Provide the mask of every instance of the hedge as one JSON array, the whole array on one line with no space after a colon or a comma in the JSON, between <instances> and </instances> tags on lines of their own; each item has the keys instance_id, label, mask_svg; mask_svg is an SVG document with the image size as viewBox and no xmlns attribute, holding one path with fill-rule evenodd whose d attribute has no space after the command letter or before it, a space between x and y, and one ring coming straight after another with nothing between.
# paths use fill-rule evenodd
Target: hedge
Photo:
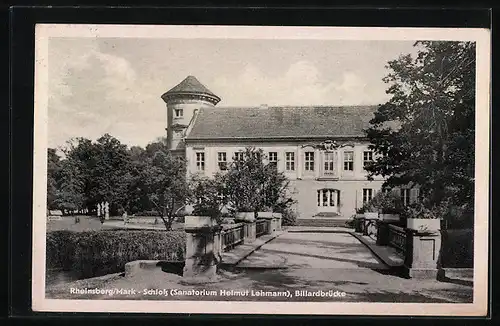
<instances>
[{"instance_id":1,"label":"hedge","mask_svg":"<svg viewBox=\"0 0 500 326\"><path fill-rule=\"evenodd\" d=\"M136 260L152 260L183 261L185 256L185 233L181 231L145 230L105 230L101 231L76 232L68 231L55 231L47 234L47 268L55 268L70 269L78 273L81 278L86 278L100 276L112 273L122 272L126 263Z\"/></svg>"},{"instance_id":2,"label":"hedge","mask_svg":"<svg viewBox=\"0 0 500 326\"><path fill-rule=\"evenodd\" d=\"M446 230L442 231L441 263L444 268L473 268L474 247L473 244L473 229L457 229L455 230Z\"/></svg>"},{"instance_id":3,"label":"hedge","mask_svg":"<svg viewBox=\"0 0 500 326\"><path fill-rule=\"evenodd\" d=\"M292 226L296 225L297 219L297 212L290 208L286 209L282 212L282 226Z\"/></svg>"}]
</instances>

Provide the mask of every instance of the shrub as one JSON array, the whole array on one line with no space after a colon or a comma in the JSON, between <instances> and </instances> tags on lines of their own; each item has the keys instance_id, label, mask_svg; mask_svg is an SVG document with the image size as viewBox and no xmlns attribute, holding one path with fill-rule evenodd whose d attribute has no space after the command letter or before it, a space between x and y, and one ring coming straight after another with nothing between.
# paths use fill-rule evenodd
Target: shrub
<instances>
[{"instance_id":1,"label":"shrub","mask_svg":"<svg viewBox=\"0 0 500 326\"><path fill-rule=\"evenodd\" d=\"M101 231L76 232L66 231L50 232L47 237L52 245L47 245L47 257L50 262L65 262L65 269L70 267L83 278L99 276L111 273L122 272L126 263L136 260L154 260L183 261L185 256L185 233L180 231L146 230L135 231L129 230L107 230ZM67 265L71 262L71 266Z\"/></svg>"},{"instance_id":2,"label":"shrub","mask_svg":"<svg viewBox=\"0 0 500 326\"><path fill-rule=\"evenodd\" d=\"M366 203L360 208L356 211L359 215L365 212L376 212L384 214L402 214L403 206L400 197L391 191L387 192L380 191L368 202Z\"/></svg>"},{"instance_id":3,"label":"shrub","mask_svg":"<svg viewBox=\"0 0 500 326\"><path fill-rule=\"evenodd\" d=\"M455 230L450 230L442 231L441 263L443 268L472 268L473 266L474 247L473 242L473 229L457 229Z\"/></svg>"},{"instance_id":4,"label":"shrub","mask_svg":"<svg viewBox=\"0 0 500 326\"><path fill-rule=\"evenodd\" d=\"M75 243L75 235L79 234L73 231L61 230L56 231L48 232L46 238L46 268L57 269L70 270L74 262Z\"/></svg>"},{"instance_id":5,"label":"shrub","mask_svg":"<svg viewBox=\"0 0 500 326\"><path fill-rule=\"evenodd\" d=\"M160 215L158 211L152 210L149 211L146 211L138 212L135 214L133 215L138 216L155 217L156 217Z\"/></svg>"},{"instance_id":6,"label":"shrub","mask_svg":"<svg viewBox=\"0 0 500 326\"><path fill-rule=\"evenodd\" d=\"M298 214L293 209L289 208L287 209L285 209L282 213L282 225L285 226L292 226L296 225L297 216Z\"/></svg>"}]
</instances>

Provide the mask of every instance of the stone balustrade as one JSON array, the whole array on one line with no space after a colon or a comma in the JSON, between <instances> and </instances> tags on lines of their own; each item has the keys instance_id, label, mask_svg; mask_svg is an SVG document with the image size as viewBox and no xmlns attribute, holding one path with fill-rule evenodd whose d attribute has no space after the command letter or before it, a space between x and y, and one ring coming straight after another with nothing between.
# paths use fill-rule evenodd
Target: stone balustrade
<instances>
[{"instance_id":1,"label":"stone balustrade","mask_svg":"<svg viewBox=\"0 0 500 326\"><path fill-rule=\"evenodd\" d=\"M214 220L206 216L185 216L186 247L186 254L185 265L183 273L184 278L197 281L209 281L216 278L217 265L221 262L222 252L231 250L240 245L254 242L260 236L273 233L281 229L281 215L273 215L269 218L265 216L261 218L256 219L253 213L241 214L234 219L237 223L223 226L217 225Z\"/></svg>"},{"instance_id":2,"label":"stone balustrade","mask_svg":"<svg viewBox=\"0 0 500 326\"><path fill-rule=\"evenodd\" d=\"M377 239L376 244L380 246L389 246L395 248L404 258L404 266L405 276L412 278L423 279L437 279L438 273L440 267L438 263L441 247L441 234L440 230L429 230L424 232L394 225L387 221L377 221Z\"/></svg>"}]
</instances>

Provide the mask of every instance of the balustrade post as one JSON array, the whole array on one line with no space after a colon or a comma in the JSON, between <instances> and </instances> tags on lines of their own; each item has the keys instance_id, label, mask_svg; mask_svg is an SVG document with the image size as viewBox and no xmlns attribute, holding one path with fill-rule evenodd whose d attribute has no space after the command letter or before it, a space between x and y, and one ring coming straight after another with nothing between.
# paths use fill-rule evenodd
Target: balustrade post
<instances>
[{"instance_id":1,"label":"balustrade post","mask_svg":"<svg viewBox=\"0 0 500 326\"><path fill-rule=\"evenodd\" d=\"M245 212L243 213L237 213L237 214L235 218L236 221L246 223L244 224L245 232L245 236L243 240L243 243L251 243L255 241L256 239L256 221L254 213Z\"/></svg>"},{"instance_id":2,"label":"balustrade post","mask_svg":"<svg viewBox=\"0 0 500 326\"><path fill-rule=\"evenodd\" d=\"M376 243L377 245L386 246L389 244L389 224L386 222L379 220L377 222L377 236Z\"/></svg>"},{"instance_id":3,"label":"balustrade post","mask_svg":"<svg viewBox=\"0 0 500 326\"><path fill-rule=\"evenodd\" d=\"M186 247L186 253L185 266L183 272L183 277L189 279L198 281L216 278L217 265L221 260L222 243L220 238L221 236L221 226L215 224L213 220L209 217L203 216L185 216Z\"/></svg>"},{"instance_id":4,"label":"balustrade post","mask_svg":"<svg viewBox=\"0 0 500 326\"><path fill-rule=\"evenodd\" d=\"M405 260L404 264L406 275L411 278L422 279L436 279L438 275L438 262L441 246L441 234L439 230L437 231L425 233L420 233L410 229L406 229L406 237Z\"/></svg>"}]
</instances>

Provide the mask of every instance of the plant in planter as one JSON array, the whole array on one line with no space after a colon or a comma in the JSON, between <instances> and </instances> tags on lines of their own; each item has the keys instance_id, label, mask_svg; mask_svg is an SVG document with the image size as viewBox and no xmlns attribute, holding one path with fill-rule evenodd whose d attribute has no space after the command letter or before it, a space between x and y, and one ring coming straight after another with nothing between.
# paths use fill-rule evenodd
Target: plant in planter
<instances>
[{"instance_id":1,"label":"plant in planter","mask_svg":"<svg viewBox=\"0 0 500 326\"><path fill-rule=\"evenodd\" d=\"M400 217L403 207L403 205L399 196L392 192L378 192L371 202L372 206L378 207L379 214L380 220L391 221L399 221Z\"/></svg>"},{"instance_id":2,"label":"plant in planter","mask_svg":"<svg viewBox=\"0 0 500 326\"><path fill-rule=\"evenodd\" d=\"M418 202L407 206L405 208L403 211L403 217L406 222L407 228L421 233L438 231L440 228L440 224L442 213L444 206L440 206L430 205L426 202Z\"/></svg>"},{"instance_id":3,"label":"plant in planter","mask_svg":"<svg viewBox=\"0 0 500 326\"><path fill-rule=\"evenodd\" d=\"M378 219L379 213L379 209L375 204L370 201L363 206L364 214L365 219Z\"/></svg>"},{"instance_id":4,"label":"plant in planter","mask_svg":"<svg viewBox=\"0 0 500 326\"><path fill-rule=\"evenodd\" d=\"M226 176L223 174L217 174L212 178L201 178L195 177L192 181L192 195L191 202L193 205L193 209L192 216L202 217L206 217L207 223L208 226L220 225L225 217L224 209L228 204L228 189L226 185Z\"/></svg>"},{"instance_id":5,"label":"plant in planter","mask_svg":"<svg viewBox=\"0 0 500 326\"><path fill-rule=\"evenodd\" d=\"M263 197L265 193L266 173L266 167L263 161L263 154L262 150L257 150L253 148L247 148L242 158L234 158L226 174L226 179L228 192L228 196L232 206L236 211L236 218L243 220L251 221L255 219L259 211L263 206Z\"/></svg>"}]
</instances>

